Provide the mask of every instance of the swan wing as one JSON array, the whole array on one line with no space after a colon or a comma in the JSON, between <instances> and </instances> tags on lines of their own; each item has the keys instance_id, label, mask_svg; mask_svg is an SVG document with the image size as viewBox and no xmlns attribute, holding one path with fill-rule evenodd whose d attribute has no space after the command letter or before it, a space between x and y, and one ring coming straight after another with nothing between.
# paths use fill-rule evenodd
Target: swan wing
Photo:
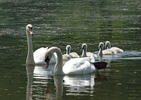
<instances>
[{"instance_id":1,"label":"swan wing","mask_svg":"<svg viewBox=\"0 0 141 100\"><path fill-rule=\"evenodd\" d=\"M114 52L110 49L106 49L102 51L103 55L112 55Z\"/></svg>"},{"instance_id":2,"label":"swan wing","mask_svg":"<svg viewBox=\"0 0 141 100\"><path fill-rule=\"evenodd\" d=\"M92 73L95 69L94 65L93 65L90 63L91 59L90 57L85 57L87 58L75 58L70 60L64 64L63 68L63 72L66 74L85 74Z\"/></svg>"},{"instance_id":3,"label":"swan wing","mask_svg":"<svg viewBox=\"0 0 141 100\"><path fill-rule=\"evenodd\" d=\"M64 54L63 57L63 65L69 60L71 59L71 56L67 54Z\"/></svg>"},{"instance_id":4,"label":"swan wing","mask_svg":"<svg viewBox=\"0 0 141 100\"><path fill-rule=\"evenodd\" d=\"M91 52L87 52L87 57L92 57L97 58L97 55Z\"/></svg>"},{"instance_id":5,"label":"swan wing","mask_svg":"<svg viewBox=\"0 0 141 100\"><path fill-rule=\"evenodd\" d=\"M41 64L42 62L42 64L46 62L44 62L45 58L45 54L48 48L40 47L42 48L40 48L35 51L34 52L33 54L35 63L37 64Z\"/></svg>"},{"instance_id":6,"label":"swan wing","mask_svg":"<svg viewBox=\"0 0 141 100\"><path fill-rule=\"evenodd\" d=\"M35 51L34 52L33 54L35 63L38 64L45 64L45 55L48 49L48 47L44 48L45 47L42 47L40 48ZM50 63L55 63L56 62L55 55L53 55L53 57L51 59Z\"/></svg>"},{"instance_id":7,"label":"swan wing","mask_svg":"<svg viewBox=\"0 0 141 100\"><path fill-rule=\"evenodd\" d=\"M117 47L113 47L109 49L116 53L122 53L123 51L123 50Z\"/></svg>"},{"instance_id":8,"label":"swan wing","mask_svg":"<svg viewBox=\"0 0 141 100\"><path fill-rule=\"evenodd\" d=\"M69 55L73 58L79 58L80 56L75 52L71 52Z\"/></svg>"}]
</instances>

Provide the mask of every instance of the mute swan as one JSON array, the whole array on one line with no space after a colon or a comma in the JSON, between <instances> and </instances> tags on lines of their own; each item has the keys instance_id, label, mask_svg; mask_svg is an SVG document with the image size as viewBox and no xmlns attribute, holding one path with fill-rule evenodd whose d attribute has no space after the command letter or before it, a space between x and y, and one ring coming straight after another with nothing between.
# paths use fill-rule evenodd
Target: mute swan
<instances>
[{"instance_id":1,"label":"mute swan","mask_svg":"<svg viewBox=\"0 0 141 100\"><path fill-rule=\"evenodd\" d=\"M102 50L104 49L104 43L102 42L100 42L98 47L99 49L98 56L101 57L104 55L112 55L113 53L113 51L109 49Z\"/></svg>"},{"instance_id":2,"label":"mute swan","mask_svg":"<svg viewBox=\"0 0 141 100\"><path fill-rule=\"evenodd\" d=\"M40 64L38 65L42 64L40 65L45 64L45 54L48 48L46 47L47 48L42 47L38 49L33 53L32 38L32 33L33 35L32 29L32 25L30 24L29 23L26 27L27 42L28 48L28 52L26 60L26 64L32 65L36 64ZM55 63L55 59L54 54L51 60L51 63Z\"/></svg>"},{"instance_id":3,"label":"mute swan","mask_svg":"<svg viewBox=\"0 0 141 100\"><path fill-rule=\"evenodd\" d=\"M122 53L123 51L123 50L117 47L111 47L110 41L106 41L105 44L106 51L107 50L111 50L112 52L112 54Z\"/></svg>"},{"instance_id":4,"label":"mute swan","mask_svg":"<svg viewBox=\"0 0 141 100\"><path fill-rule=\"evenodd\" d=\"M63 65L62 57L62 53L60 49L57 47L52 47L48 49L46 53L47 62L49 62L50 59L53 53L55 52L57 56L56 63L54 67L54 74L57 75L72 74L86 74L94 72L95 68L93 64L91 64L92 61L94 63L95 60L93 56L93 58L91 57L79 58L75 58L71 59L68 61ZM47 66L48 68L48 65Z\"/></svg>"},{"instance_id":5,"label":"mute swan","mask_svg":"<svg viewBox=\"0 0 141 100\"><path fill-rule=\"evenodd\" d=\"M70 55L71 58L79 58L79 55L75 52L71 52L71 45L67 45L66 48L66 54Z\"/></svg>"},{"instance_id":6,"label":"mute swan","mask_svg":"<svg viewBox=\"0 0 141 100\"><path fill-rule=\"evenodd\" d=\"M95 57L96 59L97 55L96 54L89 52L87 52L87 45L88 44L84 43L82 45L82 53L81 57Z\"/></svg>"}]
</instances>

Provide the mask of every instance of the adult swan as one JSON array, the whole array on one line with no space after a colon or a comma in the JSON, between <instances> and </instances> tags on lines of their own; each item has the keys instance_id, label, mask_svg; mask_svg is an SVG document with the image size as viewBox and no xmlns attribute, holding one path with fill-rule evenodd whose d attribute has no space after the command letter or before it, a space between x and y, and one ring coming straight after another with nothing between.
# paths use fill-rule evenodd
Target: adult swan
<instances>
[{"instance_id":1,"label":"adult swan","mask_svg":"<svg viewBox=\"0 0 141 100\"><path fill-rule=\"evenodd\" d=\"M48 49L46 53L46 60L48 63L48 65L51 57L52 57L53 53L56 53L57 57L56 62L54 69L54 75L58 75L71 74L86 74L94 72L95 68L93 64L91 64L95 62L94 56L93 58L91 57L79 58L75 58L71 59L68 61L63 65L62 53L60 49L57 47L52 47Z\"/></svg>"},{"instance_id":2,"label":"adult swan","mask_svg":"<svg viewBox=\"0 0 141 100\"><path fill-rule=\"evenodd\" d=\"M30 24L29 23L26 27L27 42L28 48L28 52L26 60L26 64L31 65L35 65L36 64L41 65L46 64L45 59L45 54L48 48L49 47L43 48L45 47L42 47L38 49L33 53L32 38L32 33L33 35L32 29L32 25ZM55 57L52 57L51 62L51 63L55 63Z\"/></svg>"}]
</instances>

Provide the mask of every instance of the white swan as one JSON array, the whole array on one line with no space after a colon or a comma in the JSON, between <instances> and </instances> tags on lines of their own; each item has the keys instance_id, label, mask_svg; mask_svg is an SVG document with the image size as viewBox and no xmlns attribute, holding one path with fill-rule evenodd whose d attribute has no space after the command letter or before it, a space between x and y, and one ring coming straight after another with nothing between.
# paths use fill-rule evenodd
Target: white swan
<instances>
[{"instance_id":1,"label":"white swan","mask_svg":"<svg viewBox=\"0 0 141 100\"><path fill-rule=\"evenodd\" d=\"M32 29L32 25L30 24L29 23L26 27L27 42L28 48L28 52L26 60L26 64L32 65L37 64L41 65L44 64L45 64L45 54L48 48L46 47L47 48L42 47L38 49L33 53L32 38L32 33L33 35ZM55 59L54 54L51 61L51 63L55 63Z\"/></svg>"},{"instance_id":2,"label":"white swan","mask_svg":"<svg viewBox=\"0 0 141 100\"><path fill-rule=\"evenodd\" d=\"M55 66L54 67L54 73L55 75L62 74L60 75L69 74L86 74L94 72L95 69L94 65L89 62L94 62L95 60L93 56L93 58L91 57L79 58L75 58L71 59L68 61L63 65L62 57L62 53L60 49L57 47L52 47L48 49L46 55L46 57L49 63L49 61L53 53L56 52L57 57Z\"/></svg>"},{"instance_id":3,"label":"white swan","mask_svg":"<svg viewBox=\"0 0 141 100\"><path fill-rule=\"evenodd\" d=\"M97 55L93 53L89 52L87 52L87 45L88 44L84 43L82 45L82 53L81 57L92 57L97 58Z\"/></svg>"},{"instance_id":4,"label":"white swan","mask_svg":"<svg viewBox=\"0 0 141 100\"><path fill-rule=\"evenodd\" d=\"M70 55L71 58L79 58L79 55L75 52L71 52L71 45L67 45L66 48L66 54Z\"/></svg>"},{"instance_id":5,"label":"white swan","mask_svg":"<svg viewBox=\"0 0 141 100\"><path fill-rule=\"evenodd\" d=\"M69 60L72 58L79 58L79 55L75 52L71 52L71 47L72 46L68 45L66 47L66 54L63 54L63 64L64 64Z\"/></svg>"},{"instance_id":6,"label":"white swan","mask_svg":"<svg viewBox=\"0 0 141 100\"><path fill-rule=\"evenodd\" d=\"M106 51L107 50L111 50L112 54L122 53L123 51L123 50L117 47L111 47L110 41L106 41L105 44Z\"/></svg>"},{"instance_id":7,"label":"white swan","mask_svg":"<svg viewBox=\"0 0 141 100\"><path fill-rule=\"evenodd\" d=\"M102 50L104 49L104 43L102 42L100 42L98 48L99 49L98 56L101 57L104 55L112 55L113 53L113 51L109 49Z\"/></svg>"}]
</instances>

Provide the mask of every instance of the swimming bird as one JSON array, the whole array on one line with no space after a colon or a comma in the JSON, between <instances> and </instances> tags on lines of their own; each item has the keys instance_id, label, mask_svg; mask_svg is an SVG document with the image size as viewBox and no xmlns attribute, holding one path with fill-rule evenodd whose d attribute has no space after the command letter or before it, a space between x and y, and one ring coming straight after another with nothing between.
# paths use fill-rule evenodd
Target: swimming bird
<instances>
[{"instance_id":1,"label":"swimming bird","mask_svg":"<svg viewBox=\"0 0 141 100\"><path fill-rule=\"evenodd\" d=\"M32 38L33 32L33 26L30 24L29 23L26 27L27 42L28 48L28 52L26 60L26 64L31 65L35 65L36 64L41 65L46 64L45 59L45 54L48 49L48 47L42 47L33 52ZM55 59L54 53L52 57L51 63L55 63L56 60Z\"/></svg>"},{"instance_id":2,"label":"swimming bird","mask_svg":"<svg viewBox=\"0 0 141 100\"><path fill-rule=\"evenodd\" d=\"M123 50L117 47L111 47L111 45L110 41L106 41L105 43L105 47L107 51L108 50L112 51L112 54L115 54L125 52Z\"/></svg>"},{"instance_id":3,"label":"swimming bird","mask_svg":"<svg viewBox=\"0 0 141 100\"><path fill-rule=\"evenodd\" d=\"M102 42L100 42L98 46L99 51L98 52L98 58L99 56L102 60L103 54L104 43Z\"/></svg>"},{"instance_id":4,"label":"swimming bird","mask_svg":"<svg viewBox=\"0 0 141 100\"><path fill-rule=\"evenodd\" d=\"M67 45L66 48L66 54L70 55L71 58L79 58L80 56L75 52L71 52L71 45Z\"/></svg>"},{"instance_id":5,"label":"swimming bird","mask_svg":"<svg viewBox=\"0 0 141 100\"><path fill-rule=\"evenodd\" d=\"M56 58L56 63L54 67L54 75L58 75L73 74L86 74L91 73L95 71L95 67L94 64L91 63L95 61L94 57L90 57L78 58L74 58L69 60L64 64L63 65L62 53L60 48L56 47L52 47L48 49L46 53L47 62L49 62L54 52L55 54L56 52L57 58L56 56L57 60ZM49 66L49 63L48 64Z\"/></svg>"},{"instance_id":6,"label":"swimming bird","mask_svg":"<svg viewBox=\"0 0 141 100\"><path fill-rule=\"evenodd\" d=\"M91 52L87 52L87 45L88 44L84 43L82 45L82 53L81 57L92 57L96 58L97 56L97 55Z\"/></svg>"}]
</instances>

